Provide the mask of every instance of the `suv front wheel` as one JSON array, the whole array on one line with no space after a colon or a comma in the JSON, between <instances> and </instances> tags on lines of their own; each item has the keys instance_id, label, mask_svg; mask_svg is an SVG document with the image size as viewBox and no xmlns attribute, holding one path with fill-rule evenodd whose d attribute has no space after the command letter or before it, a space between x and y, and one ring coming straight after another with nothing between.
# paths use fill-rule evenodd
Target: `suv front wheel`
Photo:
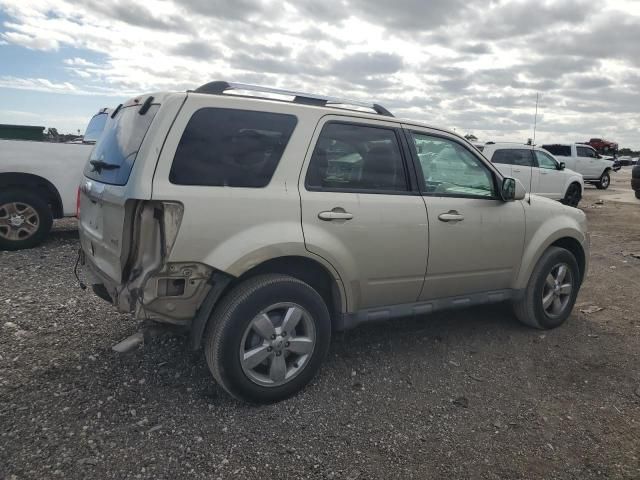
<instances>
[{"instance_id":1,"label":"suv front wheel","mask_svg":"<svg viewBox=\"0 0 640 480\"><path fill-rule=\"evenodd\" d=\"M574 306L581 282L580 271L576 260L573 254L567 250L559 247L549 247L539 260L532 274L523 297L513 303L516 317L523 323L534 328L549 329L560 326L569 316Z\"/></svg>"},{"instance_id":2,"label":"suv front wheel","mask_svg":"<svg viewBox=\"0 0 640 480\"><path fill-rule=\"evenodd\" d=\"M208 365L216 381L230 394L240 400L261 403L275 402L292 396L304 387L317 372L328 350L331 333L331 324L328 309L322 297L309 285L293 277L277 274L270 274L251 278L241 283L232 290L215 310L207 328L205 350Z\"/></svg>"},{"instance_id":3,"label":"suv front wheel","mask_svg":"<svg viewBox=\"0 0 640 480\"><path fill-rule=\"evenodd\" d=\"M603 190L608 188L610 184L610 178L609 171L605 170L601 176L598 182L595 184L598 189L603 189Z\"/></svg>"}]
</instances>

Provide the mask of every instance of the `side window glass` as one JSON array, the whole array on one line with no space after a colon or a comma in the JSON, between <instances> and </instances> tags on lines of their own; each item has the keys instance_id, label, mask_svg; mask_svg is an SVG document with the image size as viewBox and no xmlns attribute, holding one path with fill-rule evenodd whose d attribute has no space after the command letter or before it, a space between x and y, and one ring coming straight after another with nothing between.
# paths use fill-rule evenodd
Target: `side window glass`
<instances>
[{"instance_id":1,"label":"side window glass","mask_svg":"<svg viewBox=\"0 0 640 480\"><path fill-rule=\"evenodd\" d=\"M542 148L543 148L552 154L558 156L562 156L571 157L571 147L568 145L543 145Z\"/></svg>"},{"instance_id":2,"label":"side window glass","mask_svg":"<svg viewBox=\"0 0 640 480\"><path fill-rule=\"evenodd\" d=\"M513 155L510 154L511 150L496 150L493 155L491 159L493 163L503 164L507 164L509 165L513 164Z\"/></svg>"},{"instance_id":3,"label":"side window glass","mask_svg":"<svg viewBox=\"0 0 640 480\"><path fill-rule=\"evenodd\" d=\"M577 156L579 157L592 158L596 156L593 154L593 150L590 149L585 147L576 147L577 149Z\"/></svg>"},{"instance_id":4,"label":"side window glass","mask_svg":"<svg viewBox=\"0 0 640 480\"><path fill-rule=\"evenodd\" d=\"M532 157L529 149L502 149L495 152L492 158L492 162L497 163L509 164L519 166L532 167Z\"/></svg>"},{"instance_id":5,"label":"side window glass","mask_svg":"<svg viewBox=\"0 0 640 480\"><path fill-rule=\"evenodd\" d=\"M544 153L537 150L536 149L535 154L539 167L539 168L556 170L557 166L556 161L551 157Z\"/></svg>"},{"instance_id":6,"label":"side window glass","mask_svg":"<svg viewBox=\"0 0 640 480\"><path fill-rule=\"evenodd\" d=\"M458 143L444 138L414 132L412 133L425 183L424 189L427 194L438 196L468 196L486 198L494 198L495 194L493 176L490 170L474 155Z\"/></svg>"},{"instance_id":7,"label":"side window glass","mask_svg":"<svg viewBox=\"0 0 640 480\"><path fill-rule=\"evenodd\" d=\"M260 188L266 186L270 181L297 122L296 117L291 115L254 111L216 108L202 108L193 114L182 135L171 167L169 179L173 184L188 185L242 187Z\"/></svg>"},{"instance_id":8,"label":"side window glass","mask_svg":"<svg viewBox=\"0 0 640 480\"><path fill-rule=\"evenodd\" d=\"M306 186L311 189L383 192L399 192L408 190L406 174L399 144L395 131L391 129L335 122L331 122L324 125L314 149L306 177Z\"/></svg>"}]
</instances>

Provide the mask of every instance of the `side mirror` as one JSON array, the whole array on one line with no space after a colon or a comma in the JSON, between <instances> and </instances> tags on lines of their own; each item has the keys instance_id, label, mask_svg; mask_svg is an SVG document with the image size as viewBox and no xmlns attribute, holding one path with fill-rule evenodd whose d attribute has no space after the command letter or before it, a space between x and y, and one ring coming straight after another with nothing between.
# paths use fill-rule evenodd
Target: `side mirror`
<instances>
[{"instance_id":1,"label":"side mirror","mask_svg":"<svg viewBox=\"0 0 640 480\"><path fill-rule=\"evenodd\" d=\"M561 170L563 170L567 167L566 166L565 162L560 162L559 164L559 168L557 169Z\"/></svg>"},{"instance_id":2,"label":"side mirror","mask_svg":"<svg viewBox=\"0 0 640 480\"><path fill-rule=\"evenodd\" d=\"M524 187L520 181L514 178L509 177L505 177L502 184L501 191L501 196L504 202L505 201L521 200L525 198L526 191Z\"/></svg>"}]
</instances>

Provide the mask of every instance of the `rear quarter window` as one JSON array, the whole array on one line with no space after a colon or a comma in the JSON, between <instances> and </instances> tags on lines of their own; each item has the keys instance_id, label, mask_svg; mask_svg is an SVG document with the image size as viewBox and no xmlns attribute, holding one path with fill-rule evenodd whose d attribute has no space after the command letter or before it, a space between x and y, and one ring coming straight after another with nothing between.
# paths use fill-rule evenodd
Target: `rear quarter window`
<instances>
[{"instance_id":1,"label":"rear quarter window","mask_svg":"<svg viewBox=\"0 0 640 480\"><path fill-rule=\"evenodd\" d=\"M204 108L195 112L189 121L181 138L171 168L169 177L170 183L182 185L218 186L259 188L264 187L269 183L297 123L296 117L292 115L254 111L217 108Z\"/></svg>"}]
</instances>

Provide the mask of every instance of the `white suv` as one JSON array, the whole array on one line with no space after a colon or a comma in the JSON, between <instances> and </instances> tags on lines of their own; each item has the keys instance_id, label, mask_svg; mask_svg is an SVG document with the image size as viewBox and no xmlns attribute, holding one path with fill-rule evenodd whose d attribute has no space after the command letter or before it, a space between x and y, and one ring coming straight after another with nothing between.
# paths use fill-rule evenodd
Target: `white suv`
<instances>
[{"instance_id":1,"label":"white suv","mask_svg":"<svg viewBox=\"0 0 640 480\"><path fill-rule=\"evenodd\" d=\"M512 301L518 320L537 328L554 328L568 319L587 269L589 244L584 212L541 197L526 202L524 187L516 180L505 177L463 138L451 132L412 121L397 119L379 105L214 81L187 93L158 93L134 98L118 108L90 157L80 195L81 258L96 293L124 312L134 312L136 317L189 326L192 348L203 346L208 364L217 382L236 398L262 402L279 400L297 392L314 376L327 352L332 332L372 321L427 314L437 310L504 301Z\"/></svg>"},{"instance_id":2,"label":"white suv","mask_svg":"<svg viewBox=\"0 0 640 480\"><path fill-rule=\"evenodd\" d=\"M604 158L591 146L584 144L574 144L549 144L541 146L547 151L554 155L555 158L564 163L569 168L583 175L585 182L593 184L599 189L607 189L610 184L610 173L615 170L614 163L611 158Z\"/></svg>"},{"instance_id":3,"label":"white suv","mask_svg":"<svg viewBox=\"0 0 640 480\"><path fill-rule=\"evenodd\" d=\"M584 183L582 175L564 167L564 163L559 162L548 152L538 147L513 143L486 143L482 151L486 158L490 159L505 176L510 176L520 180L528 191L556 200L560 200L565 204L576 207L581 199L584 188Z\"/></svg>"}]
</instances>

